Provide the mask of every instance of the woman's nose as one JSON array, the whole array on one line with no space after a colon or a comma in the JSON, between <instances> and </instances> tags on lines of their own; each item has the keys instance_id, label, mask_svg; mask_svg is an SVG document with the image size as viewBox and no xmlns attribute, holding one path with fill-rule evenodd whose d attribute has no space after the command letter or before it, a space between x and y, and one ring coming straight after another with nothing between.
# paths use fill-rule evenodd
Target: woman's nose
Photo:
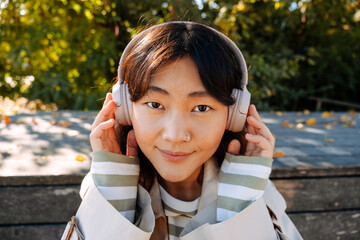
<instances>
[{"instance_id":1,"label":"woman's nose","mask_svg":"<svg viewBox=\"0 0 360 240\"><path fill-rule=\"evenodd\" d=\"M189 137L189 134L187 124L185 118L179 114L171 114L166 120L163 128L162 135L163 139L170 142L174 143L178 143L187 142Z\"/></svg>"}]
</instances>

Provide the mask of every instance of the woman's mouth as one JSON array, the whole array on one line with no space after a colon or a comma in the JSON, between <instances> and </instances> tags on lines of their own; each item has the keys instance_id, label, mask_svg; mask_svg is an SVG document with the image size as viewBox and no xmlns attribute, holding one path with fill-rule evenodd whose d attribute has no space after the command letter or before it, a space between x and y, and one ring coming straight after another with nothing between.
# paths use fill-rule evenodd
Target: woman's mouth
<instances>
[{"instance_id":1,"label":"woman's mouth","mask_svg":"<svg viewBox=\"0 0 360 240\"><path fill-rule=\"evenodd\" d=\"M180 162L185 160L193 153L191 152L173 151L170 150L160 149L158 148L163 157L170 161L175 162Z\"/></svg>"}]
</instances>

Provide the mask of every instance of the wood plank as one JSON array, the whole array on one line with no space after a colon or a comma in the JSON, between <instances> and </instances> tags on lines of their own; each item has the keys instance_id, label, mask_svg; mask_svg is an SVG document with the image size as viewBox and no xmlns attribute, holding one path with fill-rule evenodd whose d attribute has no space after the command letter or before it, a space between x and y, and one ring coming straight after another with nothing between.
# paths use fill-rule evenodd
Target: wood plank
<instances>
[{"instance_id":1,"label":"wood plank","mask_svg":"<svg viewBox=\"0 0 360 240\"><path fill-rule=\"evenodd\" d=\"M284 169L279 167L273 167L273 169L270 177L273 179L285 178L289 179L294 178L298 178L321 177L330 177L355 176L359 176L360 174L360 166L345 166L343 167L325 167L311 168L311 169L303 167L298 167L288 168Z\"/></svg>"},{"instance_id":2,"label":"wood plank","mask_svg":"<svg viewBox=\"0 0 360 240\"><path fill-rule=\"evenodd\" d=\"M0 177L0 187L3 186L41 186L64 185L80 185L82 181L82 180L85 176L85 174L70 174L66 175L61 175L29 176L6 176Z\"/></svg>"},{"instance_id":3,"label":"wood plank","mask_svg":"<svg viewBox=\"0 0 360 240\"><path fill-rule=\"evenodd\" d=\"M52 186L42 187L37 186L33 187L0 187L0 208L6 211L0 211L0 224L20 224L43 223L54 223L65 222L69 220L71 216L75 214L81 200L78 193L79 186ZM272 180L287 202L288 212L300 212L332 210L358 209L360 205L360 177L344 177L342 178L319 178L297 179L290 179L284 180L276 179Z\"/></svg>"},{"instance_id":4,"label":"wood plank","mask_svg":"<svg viewBox=\"0 0 360 240\"><path fill-rule=\"evenodd\" d=\"M359 209L360 203L360 177L345 177L341 178L316 178L300 179L278 180L273 180L273 182L286 201L288 209L286 210L289 212L298 212L321 211L352 209Z\"/></svg>"},{"instance_id":5,"label":"wood plank","mask_svg":"<svg viewBox=\"0 0 360 240\"><path fill-rule=\"evenodd\" d=\"M0 224L20 224L43 223L56 223L67 222L76 212L80 204L81 200L79 196L79 186L50 186L46 187L0 187Z\"/></svg>"},{"instance_id":6,"label":"wood plank","mask_svg":"<svg viewBox=\"0 0 360 240\"><path fill-rule=\"evenodd\" d=\"M360 239L360 210L353 211L342 211L316 213L311 213L289 214L289 216L301 234L303 239L310 240L356 240Z\"/></svg>"},{"instance_id":7,"label":"wood plank","mask_svg":"<svg viewBox=\"0 0 360 240\"><path fill-rule=\"evenodd\" d=\"M9 226L0 226L0 239L7 240L20 240L18 239L25 240L59 240L62 235L66 225L67 224L58 224L36 225L31 225Z\"/></svg>"}]
</instances>

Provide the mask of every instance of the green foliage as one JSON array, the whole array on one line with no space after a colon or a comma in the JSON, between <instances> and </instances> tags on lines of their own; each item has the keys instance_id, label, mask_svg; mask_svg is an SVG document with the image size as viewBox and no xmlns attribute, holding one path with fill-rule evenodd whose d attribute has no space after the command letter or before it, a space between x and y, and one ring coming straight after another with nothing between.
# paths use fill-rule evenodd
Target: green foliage
<instances>
[{"instance_id":1,"label":"green foliage","mask_svg":"<svg viewBox=\"0 0 360 240\"><path fill-rule=\"evenodd\" d=\"M354 0L304 0L300 1L284 0L275 1L265 0L245 0L241 1L229 0L188 1L174 0L89 0L85 1L73 0L58 0L54 1L36 0L7 0L0 5L0 95L13 97L24 95L32 99L38 98L48 103L56 103L61 109L98 109L106 92L110 89L117 70L117 65L123 50L130 38L145 26L172 20L191 20L206 23L220 30L236 42L242 51L250 68L249 73L249 88L252 94L252 100L261 110L296 110L316 105L306 100L308 96L314 96L359 103L360 97L357 91L360 87L360 9L359 2ZM33 76L34 81L29 85L29 76Z\"/></svg>"}]
</instances>

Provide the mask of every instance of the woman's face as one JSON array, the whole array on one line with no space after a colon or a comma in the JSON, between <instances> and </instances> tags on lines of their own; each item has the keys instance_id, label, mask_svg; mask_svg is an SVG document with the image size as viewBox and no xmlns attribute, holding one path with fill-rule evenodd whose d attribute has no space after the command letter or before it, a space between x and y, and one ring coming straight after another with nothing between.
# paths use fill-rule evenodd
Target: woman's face
<instances>
[{"instance_id":1,"label":"woman's face","mask_svg":"<svg viewBox=\"0 0 360 240\"><path fill-rule=\"evenodd\" d=\"M155 71L151 79L150 86L145 96L133 104L133 114L132 118L135 135L139 146L145 155L151 162L163 179L170 182L179 182L192 178L196 178L203 163L207 161L215 152L219 145L225 130L228 113L228 107L223 104L213 97L208 94L201 81L200 77L193 61L190 57L185 57Z\"/></svg>"}]
</instances>

